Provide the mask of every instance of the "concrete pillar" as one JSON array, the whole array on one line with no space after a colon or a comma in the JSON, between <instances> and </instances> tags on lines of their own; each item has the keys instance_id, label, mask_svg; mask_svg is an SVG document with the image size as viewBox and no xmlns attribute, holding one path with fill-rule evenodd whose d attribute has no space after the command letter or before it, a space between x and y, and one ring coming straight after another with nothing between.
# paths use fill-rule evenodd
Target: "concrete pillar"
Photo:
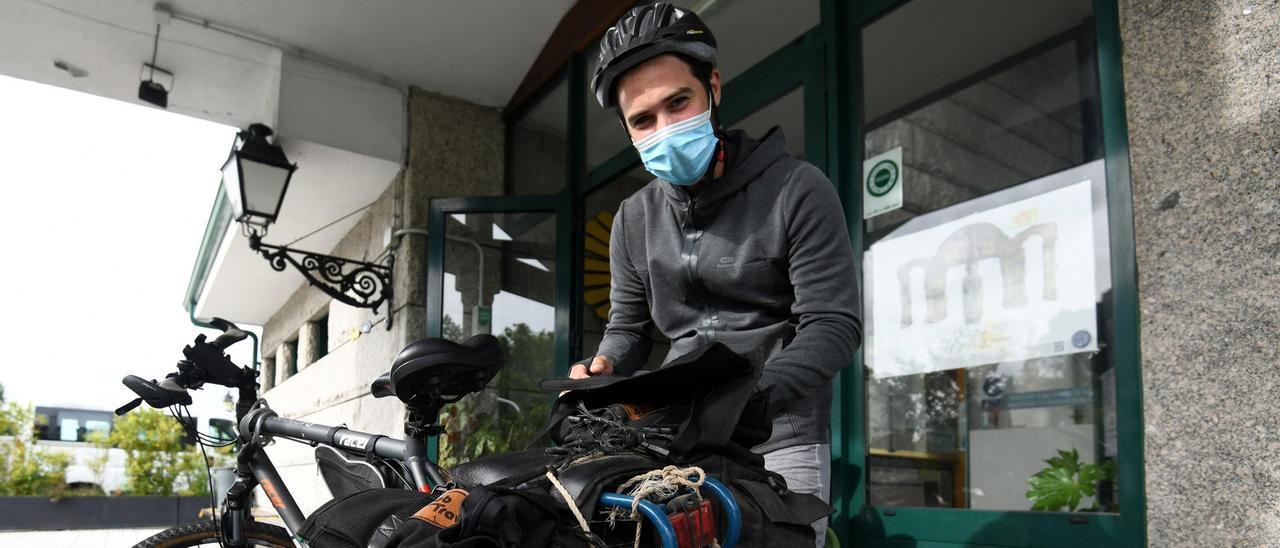
<instances>
[{"instance_id":1,"label":"concrete pillar","mask_svg":"<svg viewBox=\"0 0 1280 548\"><path fill-rule=\"evenodd\" d=\"M298 360L298 369L301 370L306 367L319 360L325 353L325 349L320 348L320 345L324 343L325 338L320 332L320 324L313 321L308 321L303 324L299 331L297 344Z\"/></svg>"},{"instance_id":2,"label":"concrete pillar","mask_svg":"<svg viewBox=\"0 0 1280 548\"><path fill-rule=\"evenodd\" d=\"M263 357L261 364L261 370L259 380L262 392L266 392L275 386L275 359L273 353L273 357Z\"/></svg>"},{"instance_id":3,"label":"concrete pillar","mask_svg":"<svg viewBox=\"0 0 1280 548\"><path fill-rule=\"evenodd\" d=\"M275 383L277 385L281 384L291 376L290 367L296 358L296 342L286 342L279 345L276 352L275 361L276 366Z\"/></svg>"}]
</instances>

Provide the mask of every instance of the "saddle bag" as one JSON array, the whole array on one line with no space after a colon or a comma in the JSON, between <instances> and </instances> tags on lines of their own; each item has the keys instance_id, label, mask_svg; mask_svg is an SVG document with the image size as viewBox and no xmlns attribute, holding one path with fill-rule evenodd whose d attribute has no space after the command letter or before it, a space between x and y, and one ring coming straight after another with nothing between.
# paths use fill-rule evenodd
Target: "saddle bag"
<instances>
[{"instance_id":1,"label":"saddle bag","mask_svg":"<svg viewBox=\"0 0 1280 548\"><path fill-rule=\"evenodd\" d=\"M316 448L315 455L318 470L333 497L339 499L363 490L389 488L410 489L400 475L407 475L407 471L393 469L391 464L380 460L372 460L364 456L356 456L329 446L321 445Z\"/></svg>"}]
</instances>

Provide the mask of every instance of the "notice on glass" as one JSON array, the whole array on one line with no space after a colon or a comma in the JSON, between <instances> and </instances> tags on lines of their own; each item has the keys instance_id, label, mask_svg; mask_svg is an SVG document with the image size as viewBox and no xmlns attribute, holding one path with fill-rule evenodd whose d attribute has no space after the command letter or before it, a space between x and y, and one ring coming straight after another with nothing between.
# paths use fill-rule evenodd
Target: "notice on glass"
<instances>
[{"instance_id":1,"label":"notice on glass","mask_svg":"<svg viewBox=\"0 0 1280 548\"><path fill-rule=\"evenodd\" d=\"M872 321L868 331L867 361L876 379L1097 350L1096 300L1091 183L1087 180L981 211L925 229L876 242L865 254L865 271L868 278L868 314ZM1079 176L1071 172L1048 177Z\"/></svg>"},{"instance_id":2,"label":"notice on glass","mask_svg":"<svg viewBox=\"0 0 1280 548\"><path fill-rule=\"evenodd\" d=\"M863 196L864 220L901 208L903 204L903 179L902 146L870 158L864 162L863 187Z\"/></svg>"}]
</instances>

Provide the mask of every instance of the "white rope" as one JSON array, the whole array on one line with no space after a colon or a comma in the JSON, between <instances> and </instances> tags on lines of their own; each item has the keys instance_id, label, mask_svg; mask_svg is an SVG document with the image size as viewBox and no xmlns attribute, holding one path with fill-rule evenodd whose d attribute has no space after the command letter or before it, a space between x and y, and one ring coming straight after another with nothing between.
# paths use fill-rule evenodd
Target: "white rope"
<instances>
[{"instance_id":1,"label":"white rope","mask_svg":"<svg viewBox=\"0 0 1280 548\"><path fill-rule=\"evenodd\" d=\"M633 548L639 548L641 537L641 515L638 511L640 501L655 495L660 500L672 497L683 487L689 488L698 500L703 500L699 489L705 481L706 473L699 467L679 468L673 464L663 468L635 476L619 486L618 491L622 492L628 488L635 487L628 493L633 499L629 517L636 521L636 532ZM616 509L610 516L610 522L614 521L620 512ZM712 546L718 547L718 543L713 541ZM697 476L691 480L689 476Z\"/></svg>"},{"instance_id":2,"label":"white rope","mask_svg":"<svg viewBox=\"0 0 1280 548\"><path fill-rule=\"evenodd\" d=\"M581 513L572 497L564 486L562 485L551 471L547 471L545 475L551 482L562 497L577 520L584 533L591 535L590 530L587 522Z\"/></svg>"}]
</instances>

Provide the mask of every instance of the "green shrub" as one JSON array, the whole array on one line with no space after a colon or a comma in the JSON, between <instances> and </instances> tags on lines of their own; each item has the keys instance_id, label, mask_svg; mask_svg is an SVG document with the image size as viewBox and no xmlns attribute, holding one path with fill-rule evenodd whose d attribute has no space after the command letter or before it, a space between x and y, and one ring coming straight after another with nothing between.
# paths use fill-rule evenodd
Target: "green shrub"
<instances>
[{"instance_id":1,"label":"green shrub","mask_svg":"<svg viewBox=\"0 0 1280 548\"><path fill-rule=\"evenodd\" d=\"M182 426L171 416L155 410L143 408L116 419L111 434L106 440L107 444L124 450L126 454L125 481L125 492L131 495L207 495L209 491L205 461L199 449L186 446L183 441L185 435ZM210 462L217 457L216 453L211 455Z\"/></svg>"},{"instance_id":2,"label":"green shrub","mask_svg":"<svg viewBox=\"0 0 1280 548\"><path fill-rule=\"evenodd\" d=\"M66 491L65 476L70 457L66 453L36 446L34 414L30 406L22 406L15 403L0 403L0 434L9 437L0 441L0 496L61 496Z\"/></svg>"},{"instance_id":3,"label":"green shrub","mask_svg":"<svg viewBox=\"0 0 1280 548\"><path fill-rule=\"evenodd\" d=\"M554 333L543 331L534 332L527 324L517 323L496 335L504 351L506 365L483 392L469 395L442 410L440 421L447 429L447 434L441 437L439 448L440 463L447 468L485 456L523 449L530 444L546 424L554 396L540 391L537 387L539 381L553 373ZM447 315L444 319L443 335L456 341L464 339L463 330ZM520 413L498 400L499 395L518 402Z\"/></svg>"}]
</instances>

